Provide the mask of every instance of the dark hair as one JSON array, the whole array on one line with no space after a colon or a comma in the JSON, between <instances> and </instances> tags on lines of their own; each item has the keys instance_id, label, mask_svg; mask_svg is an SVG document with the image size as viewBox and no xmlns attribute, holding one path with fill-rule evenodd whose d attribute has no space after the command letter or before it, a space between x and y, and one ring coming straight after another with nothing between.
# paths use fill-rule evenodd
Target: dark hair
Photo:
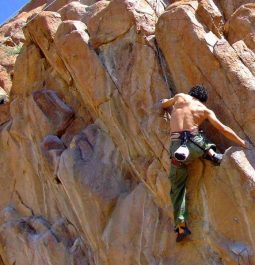
<instances>
[{"instance_id":1,"label":"dark hair","mask_svg":"<svg viewBox=\"0 0 255 265\"><path fill-rule=\"evenodd\" d=\"M202 102L206 102L208 98L208 93L206 89L203 85L197 85L191 88L189 93L188 94L194 97L200 101Z\"/></svg>"}]
</instances>

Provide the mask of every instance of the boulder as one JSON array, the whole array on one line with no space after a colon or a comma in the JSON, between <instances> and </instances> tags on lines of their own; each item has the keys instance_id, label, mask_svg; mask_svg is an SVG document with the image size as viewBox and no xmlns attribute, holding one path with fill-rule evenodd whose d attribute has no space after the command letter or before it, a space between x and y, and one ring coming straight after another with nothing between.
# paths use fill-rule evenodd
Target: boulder
<instances>
[{"instance_id":1,"label":"boulder","mask_svg":"<svg viewBox=\"0 0 255 265\"><path fill-rule=\"evenodd\" d=\"M0 264L92 265L130 265L143 264L213 265L255 264L254 221L255 178L254 75L254 51L251 45L252 33L252 3L244 5L245 1L172 1L163 13L163 7L167 1L106 0L56 1L32 0L23 10L31 15L35 7L57 11L45 11L36 16L30 17L31 21L24 30L25 41L15 63L13 83L10 90L12 66L16 56L0 60L5 77L0 77L5 96L10 93L9 102L0 106L0 195ZM188 166L187 198L189 210L188 224L192 232L188 240L177 245L175 239L172 205L169 194L171 186L168 176L171 163L169 156L170 132L169 115L159 109L159 100L181 92L189 92L190 86L204 84L209 90L208 107L214 110L221 121L235 130L237 134L250 142L249 149L234 147L209 124L205 123L203 127L208 137L215 142L224 155L222 163L218 168L204 159L199 159ZM0 57L4 48L16 49L14 39L9 39L0 49ZM15 25L15 17L11 22Z\"/></svg>"},{"instance_id":2,"label":"boulder","mask_svg":"<svg viewBox=\"0 0 255 265\"><path fill-rule=\"evenodd\" d=\"M223 34L224 26L224 19L220 11L213 1L211 0L200 0L198 6L197 13L200 19L208 28L210 30L217 36L220 38Z\"/></svg>"},{"instance_id":3,"label":"boulder","mask_svg":"<svg viewBox=\"0 0 255 265\"><path fill-rule=\"evenodd\" d=\"M48 11L43 11L45 12L40 13L37 17L30 22L25 29L26 39L37 43L40 48L49 62L56 70L59 74L66 82L70 84L71 78L62 60L59 56L56 48L53 41L56 31L61 22L60 14Z\"/></svg>"},{"instance_id":4,"label":"boulder","mask_svg":"<svg viewBox=\"0 0 255 265\"><path fill-rule=\"evenodd\" d=\"M11 94L16 95L29 95L32 91L44 88L43 87L43 82L39 80L41 80L44 75L45 64L45 60L42 56L38 47L32 44L28 46L24 46L22 53L18 57L15 64L14 69L13 83L12 85Z\"/></svg>"},{"instance_id":5,"label":"boulder","mask_svg":"<svg viewBox=\"0 0 255 265\"><path fill-rule=\"evenodd\" d=\"M227 21L237 9L243 5L253 2L249 0L218 0L216 1L215 1L219 6L221 8L224 15L226 19Z\"/></svg>"},{"instance_id":6,"label":"boulder","mask_svg":"<svg viewBox=\"0 0 255 265\"><path fill-rule=\"evenodd\" d=\"M142 1L138 2L125 0L114 0L104 9L97 13L89 20L88 25L88 31L90 35L90 41L93 47L96 48L103 44L107 43L112 41L128 32L131 27L135 25L137 31L142 31L145 35L149 35L153 34L156 17L155 11L151 7L146 1ZM111 16L111 20L109 20L109 16Z\"/></svg>"},{"instance_id":7,"label":"boulder","mask_svg":"<svg viewBox=\"0 0 255 265\"><path fill-rule=\"evenodd\" d=\"M216 111L220 119L238 132L240 132L240 125L244 129L247 135L254 141L253 133L251 131L253 126L252 117L248 114L253 112L252 102L254 95L253 90L255 83L254 77L250 71L238 56L235 51L224 38L220 39L211 32L207 32L204 27L200 24L196 17L196 8L198 8L197 2L193 1L188 3L176 3L165 12L160 18L157 24L156 35L157 40L162 51L165 56L176 87L177 91L188 91L191 86L198 84L203 84L209 89L209 95L208 106ZM241 115L245 113L250 117L248 120ZM200 50L203 56L197 56L197 50ZM178 20L178 30L176 33L176 20ZM214 140L222 145L223 143L216 139ZM177 43L183 39L181 46ZM213 138L214 132L209 136ZM235 121L230 117L235 116ZM225 98L232 99L226 101ZM248 97L251 101L247 100Z\"/></svg>"},{"instance_id":8,"label":"boulder","mask_svg":"<svg viewBox=\"0 0 255 265\"><path fill-rule=\"evenodd\" d=\"M59 10L60 15L61 13L61 18L63 21L66 20L81 20L81 19L86 13L86 5L82 5L81 3L77 1L74 1L66 5Z\"/></svg>"},{"instance_id":9,"label":"boulder","mask_svg":"<svg viewBox=\"0 0 255 265\"><path fill-rule=\"evenodd\" d=\"M56 134L60 134L61 135L68 125L69 125L73 118L74 114L73 110L61 100L55 92L50 90L42 90L40 91L35 91L33 94L33 98L35 102L40 109L47 118L54 128Z\"/></svg>"},{"instance_id":10,"label":"boulder","mask_svg":"<svg viewBox=\"0 0 255 265\"><path fill-rule=\"evenodd\" d=\"M43 141L41 144L41 149L43 154L47 159L54 172L57 172L59 163L59 160L62 153L65 149L65 147L63 143L57 136L53 135L47 135L43 140Z\"/></svg>"},{"instance_id":11,"label":"boulder","mask_svg":"<svg viewBox=\"0 0 255 265\"><path fill-rule=\"evenodd\" d=\"M6 254L1 253L2 264L14 263L15 264L20 265L25 263L28 264L32 261L36 264L41 265L51 265L60 263L63 264L69 264L79 262L85 265L89 264L88 259L81 249L83 244L79 237L71 239L73 237L71 233L71 226L67 220L60 220L52 225L41 216L35 216L27 218L23 218L20 216L16 215L15 218L9 220L0 226L0 230L1 244L4 244L6 249ZM18 254L16 255L7 254L13 251ZM10 208L7 208L2 211L10 212ZM22 254L26 252L26 255ZM48 250L49 247L50 253Z\"/></svg>"},{"instance_id":12,"label":"boulder","mask_svg":"<svg viewBox=\"0 0 255 265\"><path fill-rule=\"evenodd\" d=\"M69 4L65 6L58 11L61 15L61 18L63 21L68 20L79 20L85 23L86 24L88 24L89 19L94 16L103 9L106 8L109 3L109 1L103 0L101 0L89 6L85 5L83 5L79 2L72 2Z\"/></svg>"},{"instance_id":13,"label":"boulder","mask_svg":"<svg viewBox=\"0 0 255 265\"><path fill-rule=\"evenodd\" d=\"M255 50L255 39L254 35L255 29L254 23L255 15L255 6L254 2L249 4L243 5L238 9L235 12L230 18L226 25L225 26L225 34L227 35L228 41L232 44L233 44L238 41L242 40L247 46L249 48L254 52Z\"/></svg>"},{"instance_id":14,"label":"boulder","mask_svg":"<svg viewBox=\"0 0 255 265\"><path fill-rule=\"evenodd\" d=\"M47 2L47 6L45 10L48 11L56 12L64 6L72 2L77 1L75 0L64 0L54 1L48 0ZM78 0L77 2L79 2Z\"/></svg>"}]
</instances>

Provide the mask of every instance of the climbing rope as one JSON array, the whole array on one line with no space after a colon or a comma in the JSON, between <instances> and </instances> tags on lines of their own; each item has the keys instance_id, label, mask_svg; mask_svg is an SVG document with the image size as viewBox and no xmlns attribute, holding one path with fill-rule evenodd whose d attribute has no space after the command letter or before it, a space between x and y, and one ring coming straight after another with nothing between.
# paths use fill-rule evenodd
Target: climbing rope
<instances>
[{"instance_id":1,"label":"climbing rope","mask_svg":"<svg viewBox=\"0 0 255 265\"><path fill-rule=\"evenodd\" d=\"M157 53L157 55L160 67L162 71L163 77L167 87L171 92L172 90L168 80L167 73L165 65L165 62L161 51L159 47L158 46L156 39L154 41ZM170 121L171 118L169 110L165 110L162 116L163 116L164 120L166 121ZM169 134L169 132L162 132L165 134Z\"/></svg>"},{"instance_id":2,"label":"climbing rope","mask_svg":"<svg viewBox=\"0 0 255 265\"><path fill-rule=\"evenodd\" d=\"M38 16L49 7L54 4L54 3L58 1L59 0L54 0L49 4L47 5L38 13L27 22L26 23L22 28L22 29L26 26Z\"/></svg>"},{"instance_id":3,"label":"climbing rope","mask_svg":"<svg viewBox=\"0 0 255 265\"><path fill-rule=\"evenodd\" d=\"M19 29L17 30L21 30L25 27L30 23L44 11L49 7L54 4L54 3L58 1L59 0L53 0L53 1L44 7L39 13L35 13L36 15L34 16L28 21ZM14 15L18 14L19 11L14 11L16 12L12 14L6 21L7 22L3 22L5 23L9 22ZM13 35L8 36L8 38L1 42L0 43L1 44L3 44L7 39L12 37L17 31L12 34ZM26 6L27 5L25 5L21 7L20 10ZM2 23L1 27L3 25Z\"/></svg>"},{"instance_id":4,"label":"climbing rope","mask_svg":"<svg viewBox=\"0 0 255 265\"><path fill-rule=\"evenodd\" d=\"M24 4L25 5L21 6L19 10L17 10L10 15L0 26L0 27L9 22L14 16L18 14L18 12L24 8L27 4L28 3Z\"/></svg>"},{"instance_id":5,"label":"climbing rope","mask_svg":"<svg viewBox=\"0 0 255 265\"><path fill-rule=\"evenodd\" d=\"M164 60L162 56L162 53L159 47L158 46L156 39L155 40L155 45L157 53L157 55L159 62L163 75L165 82L166 83L169 90L171 90L170 84L169 84L167 76L166 70L164 66L165 62L164 64Z\"/></svg>"}]
</instances>

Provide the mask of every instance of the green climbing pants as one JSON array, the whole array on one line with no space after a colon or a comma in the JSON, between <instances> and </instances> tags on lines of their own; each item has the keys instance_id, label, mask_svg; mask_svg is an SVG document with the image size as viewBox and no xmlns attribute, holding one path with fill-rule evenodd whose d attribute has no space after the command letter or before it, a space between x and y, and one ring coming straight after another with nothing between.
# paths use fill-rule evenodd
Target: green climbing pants
<instances>
[{"instance_id":1,"label":"green climbing pants","mask_svg":"<svg viewBox=\"0 0 255 265\"><path fill-rule=\"evenodd\" d=\"M187 219L188 213L186 201L186 183L188 175L187 169L187 165L196 159L205 155L209 149L216 150L216 145L213 143L208 141L205 137L202 132L192 135L187 142L187 146L189 150L189 155L185 161L186 162L179 162L173 159L172 162L170 172L171 189L170 194L174 210L174 215L175 225L185 222ZM181 143L181 139L172 139L170 147L170 154L171 158L173 158L176 150L180 147Z\"/></svg>"}]
</instances>

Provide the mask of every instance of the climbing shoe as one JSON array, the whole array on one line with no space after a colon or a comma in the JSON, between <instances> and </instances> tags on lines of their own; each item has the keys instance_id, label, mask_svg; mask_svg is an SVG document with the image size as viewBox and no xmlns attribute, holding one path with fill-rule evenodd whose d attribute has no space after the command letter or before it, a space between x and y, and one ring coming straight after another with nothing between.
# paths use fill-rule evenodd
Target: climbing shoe
<instances>
[{"instance_id":1,"label":"climbing shoe","mask_svg":"<svg viewBox=\"0 0 255 265\"><path fill-rule=\"evenodd\" d=\"M211 159L214 163L214 164L219 166L220 165L223 158L223 154L219 153L215 153L212 157L211 155Z\"/></svg>"},{"instance_id":2,"label":"climbing shoe","mask_svg":"<svg viewBox=\"0 0 255 265\"><path fill-rule=\"evenodd\" d=\"M211 156L207 154L204 158L207 160L211 161L217 166L219 166L221 163L223 158L223 154L219 153L216 153L212 156Z\"/></svg>"},{"instance_id":3,"label":"climbing shoe","mask_svg":"<svg viewBox=\"0 0 255 265\"><path fill-rule=\"evenodd\" d=\"M176 228L175 231L177 234L176 241L177 243L182 241L183 240L188 236L192 233L191 232L187 226L184 227ZM180 233L180 229L184 230L182 231L184 232Z\"/></svg>"}]
</instances>

